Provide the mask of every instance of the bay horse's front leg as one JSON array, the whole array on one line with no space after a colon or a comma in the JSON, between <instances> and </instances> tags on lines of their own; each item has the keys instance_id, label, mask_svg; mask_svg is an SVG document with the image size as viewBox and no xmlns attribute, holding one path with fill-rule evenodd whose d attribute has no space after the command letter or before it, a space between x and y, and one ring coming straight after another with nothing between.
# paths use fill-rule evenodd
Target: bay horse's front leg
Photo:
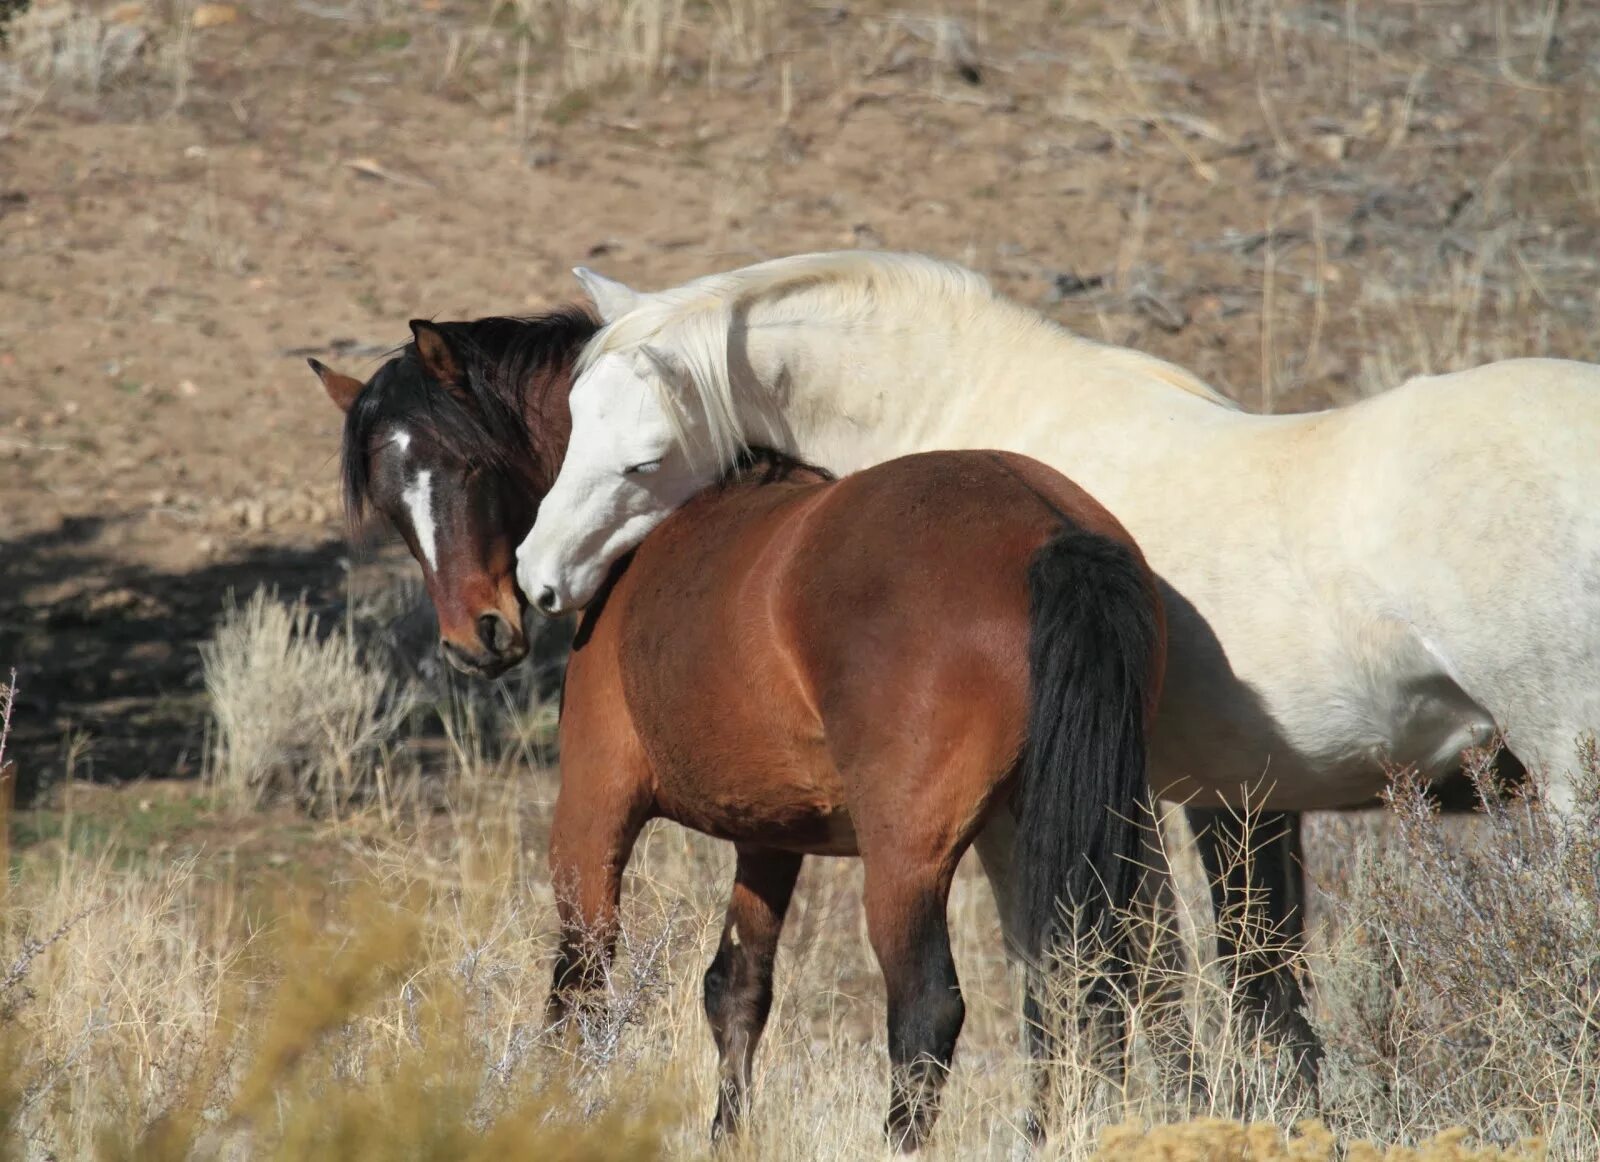
<instances>
[{"instance_id":1,"label":"bay horse's front leg","mask_svg":"<svg viewBox=\"0 0 1600 1162\"><path fill-rule=\"evenodd\" d=\"M893 1148L908 1153L921 1149L938 1115L940 1094L948 1076L965 1011L949 941L946 912L953 866L952 859L932 863L893 857L904 853L884 852L888 858L867 859L865 903L869 936L887 987L891 1096L885 1131Z\"/></svg>"},{"instance_id":2,"label":"bay horse's front leg","mask_svg":"<svg viewBox=\"0 0 1600 1162\"><path fill-rule=\"evenodd\" d=\"M560 931L560 940L547 1007L547 1024L557 1025L576 1012L598 1004L617 937L622 874L647 815L634 804L620 805L612 811L591 799L567 794L565 787L557 802L550 841L549 858Z\"/></svg>"},{"instance_id":3,"label":"bay horse's front leg","mask_svg":"<svg viewBox=\"0 0 1600 1162\"><path fill-rule=\"evenodd\" d=\"M742 846L738 849L736 876L719 948L704 977L704 1006L719 1054L720 1085L712 1136L713 1142L736 1130L747 1109L754 1055L770 1011L773 995L773 972L778 942L803 857L793 853Z\"/></svg>"}]
</instances>

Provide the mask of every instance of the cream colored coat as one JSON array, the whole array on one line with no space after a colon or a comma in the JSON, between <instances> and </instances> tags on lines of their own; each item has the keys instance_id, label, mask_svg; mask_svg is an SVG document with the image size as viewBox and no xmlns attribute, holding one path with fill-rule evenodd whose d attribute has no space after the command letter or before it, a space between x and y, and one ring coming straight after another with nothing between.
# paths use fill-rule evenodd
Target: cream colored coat
<instances>
[{"instance_id":1,"label":"cream colored coat","mask_svg":"<svg viewBox=\"0 0 1600 1162\"><path fill-rule=\"evenodd\" d=\"M1510 361L1408 383L1350 407L1298 416L1247 415L1177 366L1081 338L998 296L974 273L920 257L847 253L788 258L647 295L579 271L610 324L591 346L574 392L574 445L518 561L525 590L560 575L561 546L597 546L596 527L631 514L625 536L606 544L607 564L682 497L709 480L740 442L765 443L842 473L917 450L992 447L1033 455L1087 488L1128 526L1166 586L1171 634L1169 673L1152 749L1152 779L1164 797L1233 801L1289 810L1341 806L1369 800L1384 784L1384 760L1440 774L1499 729L1520 759L1550 768L1554 800L1566 803L1577 737L1600 728L1600 366L1544 359ZM717 456L662 462L678 475L629 498L618 465L664 433L717 449ZM624 426L653 406L662 412L642 444ZM646 501L661 509L651 520L631 519Z\"/></svg>"}]
</instances>

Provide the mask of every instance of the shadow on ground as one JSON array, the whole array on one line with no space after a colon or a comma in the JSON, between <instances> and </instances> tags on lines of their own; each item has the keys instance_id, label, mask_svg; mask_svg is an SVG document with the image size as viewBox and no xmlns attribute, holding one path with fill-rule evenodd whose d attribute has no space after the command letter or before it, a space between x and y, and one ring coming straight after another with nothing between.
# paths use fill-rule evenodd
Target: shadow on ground
<instances>
[{"instance_id":1,"label":"shadow on ground","mask_svg":"<svg viewBox=\"0 0 1600 1162\"><path fill-rule=\"evenodd\" d=\"M118 518L80 517L0 546L0 681L9 667L16 667L18 691L7 758L16 764L16 801L23 805L67 775L99 781L196 775L202 767L206 716L199 646L210 635L231 591L242 599L261 585L276 586L286 597L304 592L313 608L335 607L342 599L351 547L339 538L306 547L260 546L189 571L170 572L119 562L100 536Z\"/></svg>"}]
</instances>

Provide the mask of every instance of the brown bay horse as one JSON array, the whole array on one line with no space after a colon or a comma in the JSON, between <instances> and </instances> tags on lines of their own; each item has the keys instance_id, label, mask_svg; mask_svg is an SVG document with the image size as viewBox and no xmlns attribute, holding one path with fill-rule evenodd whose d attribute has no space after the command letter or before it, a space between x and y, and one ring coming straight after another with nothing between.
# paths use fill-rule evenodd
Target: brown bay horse
<instances>
[{"instance_id":1,"label":"brown bay horse","mask_svg":"<svg viewBox=\"0 0 1600 1162\"><path fill-rule=\"evenodd\" d=\"M491 678L521 662L529 653L521 600L513 578L515 546L529 528L565 454L571 422L567 403L575 359L600 325L582 308L570 307L530 319L491 317L469 322L412 321L413 342L384 363L367 384L309 360L328 393L345 414L342 458L346 506L353 527L374 512L398 532L420 566L439 620L441 652L458 670Z\"/></svg>"},{"instance_id":2,"label":"brown bay horse","mask_svg":"<svg viewBox=\"0 0 1600 1162\"><path fill-rule=\"evenodd\" d=\"M887 985L891 1094L887 1134L900 1149L918 1148L931 1128L964 1014L944 916L956 864L992 811L1005 805L1018 819L1012 933L1027 963L1046 966L1059 939L1117 940L1116 913L1132 904L1142 847L1138 820L1146 799L1144 742L1164 663L1164 624L1153 578L1123 529L1086 494L1040 463L1006 453L966 452L908 456L839 480L768 457L697 497L649 536L586 613L568 668L561 724L562 776L549 852L562 929L549 1012L559 1020L599 987L614 943L622 873L643 823L660 816L736 844L736 877L719 948L705 978L705 1006L721 1061L714 1134L733 1130L746 1106L753 1059L771 1003L773 965L783 918L805 854L859 856L864 862L868 933ZM438 602L454 553L489 584L465 618L440 617L446 644L461 667L496 673L525 648L507 551L516 537L473 539L496 522L526 521L560 459L538 467L526 436L508 453L481 448L486 408L546 410L558 431L562 359L525 352L516 390L463 371L458 353L485 342L417 323L417 343L376 377L371 388L319 368L328 392L347 409L346 479L353 512L370 503L400 527ZM1041 1056L1051 1047L1030 973L1030 1047ZM1090 996L1117 1024L1113 982L1107 978ZM447 388L424 403L408 382L423 373ZM531 499L515 514L496 492L515 487ZM453 413L469 409L480 422L474 432Z\"/></svg>"}]
</instances>

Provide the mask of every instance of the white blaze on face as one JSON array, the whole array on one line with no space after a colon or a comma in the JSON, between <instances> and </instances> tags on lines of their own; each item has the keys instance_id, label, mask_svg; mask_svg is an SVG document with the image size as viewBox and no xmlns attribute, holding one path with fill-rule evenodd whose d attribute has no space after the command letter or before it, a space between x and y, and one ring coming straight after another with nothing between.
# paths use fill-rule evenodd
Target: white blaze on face
<instances>
[{"instance_id":1,"label":"white blaze on face","mask_svg":"<svg viewBox=\"0 0 1600 1162\"><path fill-rule=\"evenodd\" d=\"M404 489L402 498L407 507L418 546L430 570L436 570L437 562L436 532L432 510L431 483L431 472L423 469Z\"/></svg>"},{"instance_id":2,"label":"white blaze on face","mask_svg":"<svg viewBox=\"0 0 1600 1162\"><path fill-rule=\"evenodd\" d=\"M436 528L432 509L431 472L424 469L407 483L402 493L402 500L406 507L419 548L429 569L437 570L437 545ZM411 438L408 432L397 428L392 437L393 442L403 454L409 449Z\"/></svg>"}]
</instances>

